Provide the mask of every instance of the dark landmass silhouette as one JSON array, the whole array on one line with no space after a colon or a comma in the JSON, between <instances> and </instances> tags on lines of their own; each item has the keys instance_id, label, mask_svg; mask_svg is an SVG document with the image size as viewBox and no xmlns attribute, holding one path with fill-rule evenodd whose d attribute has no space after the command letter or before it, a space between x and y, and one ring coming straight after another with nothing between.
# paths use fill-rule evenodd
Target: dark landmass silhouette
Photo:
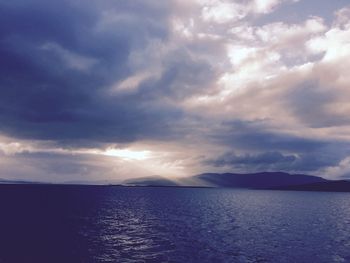
<instances>
[{"instance_id":1,"label":"dark landmass silhouette","mask_svg":"<svg viewBox=\"0 0 350 263\"><path fill-rule=\"evenodd\" d=\"M290 174L282 172L261 172L259 173L244 174L232 173L205 173L185 178L174 180L157 176L132 179L123 182L123 185L132 186L154 186L181 187L185 186L190 187L210 187L233 188L237 188L275 190L288 190L311 191L325 191L350 192L350 182L343 180L334 181L325 179L321 177L301 174Z\"/></svg>"},{"instance_id":2,"label":"dark landmass silhouette","mask_svg":"<svg viewBox=\"0 0 350 263\"><path fill-rule=\"evenodd\" d=\"M21 180L12 180L0 178L0 184L42 184L42 182L33 181Z\"/></svg>"},{"instance_id":3,"label":"dark landmass silhouette","mask_svg":"<svg viewBox=\"0 0 350 263\"><path fill-rule=\"evenodd\" d=\"M58 184L65 185L84 185L117 186L157 187L203 187L226 188L242 188L249 189L272 190L314 191L346 192L350 192L350 181L342 180L329 180L316 176L301 174L291 174L283 172L261 172L259 173L240 174L236 173L205 173L188 177L174 179L161 176L152 176L129 179L121 182L105 180L87 181L69 181ZM54 183L41 182L18 180L10 180L0 178L0 184L56 184Z\"/></svg>"},{"instance_id":4,"label":"dark landmass silhouette","mask_svg":"<svg viewBox=\"0 0 350 263\"><path fill-rule=\"evenodd\" d=\"M246 174L226 173L221 174L211 173L206 173L194 176L205 181L214 185L218 187L229 187L262 189L267 188L280 187L294 185L298 185L321 182L327 182L327 180L320 177L300 174L291 174L280 172L263 172L259 173Z\"/></svg>"},{"instance_id":5,"label":"dark landmass silhouette","mask_svg":"<svg viewBox=\"0 0 350 263\"><path fill-rule=\"evenodd\" d=\"M179 186L181 185L177 182L173 180L160 176L150 176L148 177L142 177L134 179L129 179L124 181L123 183L124 185L137 186Z\"/></svg>"},{"instance_id":6,"label":"dark landmass silhouette","mask_svg":"<svg viewBox=\"0 0 350 263\"><path fill-rule=\"evenodd\" d=\"M271 188L272 190L276 189L277 190L283 190L304 191L319 191L340 192L350 192L350 182L345 180L340 180L336 181L331 181L315 183L310 184L298 185L285 186L283 187Z\"/></svg>"}]
</instances>

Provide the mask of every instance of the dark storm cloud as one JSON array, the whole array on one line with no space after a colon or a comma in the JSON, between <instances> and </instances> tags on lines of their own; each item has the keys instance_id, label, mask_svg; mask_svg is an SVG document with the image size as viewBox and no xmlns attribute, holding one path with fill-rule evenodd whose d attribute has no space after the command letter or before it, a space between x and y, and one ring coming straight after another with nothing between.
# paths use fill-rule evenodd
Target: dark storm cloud
<instances>
[{"instance_id":1,"label":"dark storm cloud","mask_svg":"<svg viewBox=\"0 0 350 263\"><path fill-rule=\"evenodd\" d=\"M150 98L159 97L169 97L175 100L181 101L183 99L192 95L207 91L204 86L216 79L215 78L215 70L205 61L198 58L191 57L191 53L186 50L177 50L171 58L167 61L167 65L160 79L156 81L145 83L145 84L142 90L142 95Z\"/></svg>"},{"instance_id":2,"label":"dark storm cloud","mask_svg":"<svg viewBox=\"0 0 350 263\"><path fill-rule=\"evenodd\" d=\"M329 142L321 140L305 138L269 130L268 122L262 121L248 121L250 122L236 120L231 122L226 122L222 124L221 131L214 135L215 140L230 146L246 150L254 150L263 151L268 148L271 151L308 152L320 150L328 146Z\"/></svg>"},{"instance_id":3,"label":"dark storm cloud","mask_svg":"<svg viewBox=\"0 0 350 263\"><path fill-rule=\"evenodd\" d=\"M159 138L172 136L169 125L181 119L182 111L174 107L160 102L158 98L165 92L171 93L173 82L181 82L181 77L188 78L188 72L195 70L196 75L200 70L208 71L205 67L197 68L190 63L187 67L177 62L166 64L165 74L157 85L148 87L142 91L120 97L109 95L106 89L115 83L133 74L134 69L127 65L131 52L143 49L150 40L167 41L170 5L155 4L151 1L93 1L88 5L80 1L33 1L21 1L0 2L0 126L1 131L12 136L36 139L48 139L60 141L78 140L126 142L144 138Z\"/></svg>"},{"instance_id":4,"label":"dark storm cloud","mask_svg":"<svg viewBox=\"0 0 350 263\"><path fill-rule=\"evenodd\" d=\"M210 157L204 160L204 164L219 167L224 167L246 171L273 171L280 170L292 172L310 172L319 170L326 167L335 166L346 156L350 154L348 150L346 150L345 143L336 141L304 138L277 132L268 131L269 126L263 121L249 122L237 121L227 122L222 124L221 130L214 135L214 140L219 143L231 148L233 151L226 152L218 157Z\"/></svg>"},{"instance_id":5,"label":"dark storm cloud","mask_svg":"<svg viewBox=\"0 0 350 263\"><path fill-rule=\"evenodd\" d=\"M337 114L329 110L329 107L340 101L339 94L334 91L335 87L326 88L318 80L310 80L302 83L290 90L285 99L287 100L286 107L290 108L297 118L307 125L314 128L326 127L343 126L350 124L350 117L346 114ZM337 107L341 109L341 106Z\"/></svg>"},{"instance_id":6,"label":"dark storm cloud","mask_svg":"<svg viewBox=\"0 0 350 263\"><path fill-rule=\"evenodd\" d=\"M243 154L241 155L230 152L224 154L216 158L205 160L204 163L208 165L212 165L216 167L227 167L233 169L252 172L259 171L277 171L300 172L309 172L330 166L336 165L341 160L341 156L335 156L334 154L324 153L314 154L316 153L308 154L285 154L276 151L274 152L265 152L253 154Z\"/></svg>"},{"instance_id":7,"label":"dark storm cloud","mask_svg":"<svg viewBox=\"0 0 350 263\"><path fill-rule=\"evenodd\" d=\"M267 152L263 153L254 155L250 154L241 155L237 155L234 153L227 153L221 156L217 159L213 161L214 166L219 166L239 164L247 165L254 164L258 164L256 165L263 164L274 164L278 162L283 162L290 163L295 161L296 157L292 155L284 155L278 152Z\"/></svg>"}]
</instances>

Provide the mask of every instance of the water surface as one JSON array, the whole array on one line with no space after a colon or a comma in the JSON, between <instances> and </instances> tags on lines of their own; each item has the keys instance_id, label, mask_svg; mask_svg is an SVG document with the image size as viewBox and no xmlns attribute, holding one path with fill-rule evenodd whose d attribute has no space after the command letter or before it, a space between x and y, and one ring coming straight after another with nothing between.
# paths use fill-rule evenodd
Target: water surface
<instances>
[{"instance_id":1,"label":"water surface","mask_svg":"<svg viewBox=\"0 0 350 263\"><path fill-rule=\"evenodd\" d=\"M341 262L350 262L350 193L344 193L241 190L230 189L125 187L18 185L0 185L1 216L0 221L0 262L10 263L31 262L72 262L76 263L103 262Z\"/></svg>"}]
</instances>

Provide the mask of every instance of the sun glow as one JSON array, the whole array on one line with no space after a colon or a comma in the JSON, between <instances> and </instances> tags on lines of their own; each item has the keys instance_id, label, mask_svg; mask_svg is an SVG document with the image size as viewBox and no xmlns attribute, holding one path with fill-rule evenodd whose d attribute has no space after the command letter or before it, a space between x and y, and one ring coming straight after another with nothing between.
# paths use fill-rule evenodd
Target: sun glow
<instances>
[{"instance_id":1,"label":"sun glow","mask_svg":"<svg viewBox=\"0 0 350 263\"><path fill-rule=\"evenodd\" d=\"M144 160L149 158L150 156L150 151L137 151L125 149L117 149L109 148L111 149L107 149L103 154L108 156L119 157L128 160Z\"/></svg>"}]
</instances>

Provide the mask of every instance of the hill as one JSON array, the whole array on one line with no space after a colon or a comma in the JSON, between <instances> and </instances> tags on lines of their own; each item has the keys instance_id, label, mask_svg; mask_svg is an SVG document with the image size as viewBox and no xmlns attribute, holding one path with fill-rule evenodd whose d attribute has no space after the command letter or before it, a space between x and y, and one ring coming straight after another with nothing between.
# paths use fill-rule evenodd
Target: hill
<instances>
[{"instance_id":1,"label":"hill","mask_svg":"<svg viewBox=\"0 0 350 263\"><path fill-rule=\"evenodd\" d=\"M241 188L254 189L286 190L315 191L337 191L350 192L350 181L335 181L327 180L321 177L302 174L292 174L281 172L262 172L260 173L243 174L233 173L205 173L185 178L173 180L163 177L158 176L133 179L126 180L123 184L137 186L165 186L210 187Z\"/></svg>"}]
</instances>

